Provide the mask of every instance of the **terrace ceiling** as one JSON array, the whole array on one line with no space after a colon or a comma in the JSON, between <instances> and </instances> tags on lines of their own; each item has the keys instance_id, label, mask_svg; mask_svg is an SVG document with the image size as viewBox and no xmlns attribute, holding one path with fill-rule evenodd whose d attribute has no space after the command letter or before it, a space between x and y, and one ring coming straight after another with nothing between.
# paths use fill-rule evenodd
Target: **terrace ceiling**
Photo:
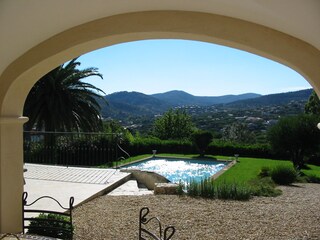
<instances>
[{"instance_id":1,"label":"terrace ceiling","mask_svg":"<svg viewBox=\"0 0 320 240\"><path fill-rule=\"evenodd\" d=\"M142 11L169 10L187 11L211 13L240 19L268 27L282 32L299 39L311 45L320 50L320 0L243 0L239 1L231 0L202 0L198 1L192 0L123 0L119 1L111 0L49 0L45 1L39 0L30 0L26 1L16 0L1 0L0 5L0 51L1 55L0 74L12 62L28 50L45 40L61 32L81 24L109 16L125 13Z\"/></svg>"}]
</instances>

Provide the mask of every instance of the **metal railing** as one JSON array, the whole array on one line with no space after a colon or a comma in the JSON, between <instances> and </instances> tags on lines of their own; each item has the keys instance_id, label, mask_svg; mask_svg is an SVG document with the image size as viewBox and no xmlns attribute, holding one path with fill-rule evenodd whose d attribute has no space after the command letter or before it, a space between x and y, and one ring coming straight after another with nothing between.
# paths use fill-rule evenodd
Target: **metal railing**
<instances>
[{"instance_id":1,"label":"metal railing","mask_svg":"<svg viewBox=\"0 0 320 240\"><path fill-rule=\"evenodd\" d=\"M171 240L175 232L175 228L174 226L170 226L166 227L162 232L162 225L158 217L153 217L148 219L147 216L149 213L149 209L148 207L144 207L140 210L139 223L139 240L153 239L156 240ZM146 225L150 223L152 221L154 221L158 229L157 233L146 228Z\"/></svg>"},{"instance_id":2,"label":"metal railing","mask_svg":"<svg viewBox=\"0 0 320 240\"><path fill-rule=\"evenodd\" d=\"M110 164L118 159L124 154L123 151L119 145L121 136L117 134L95 133L63 132L46 132L24 131L24 163L33 163L57 165L62 165L67 166L71 165L82 166L96 166L106 164Z\"/></svg>"},{"instance_id":3,"label":"metal railing","mask_svg":"<svg viewBox=\"0 0 320 240\"><path fill-rule=\"evenodd\" d=\"M62 239L73 239L73 230L72 213L74 201L74 197L70 197L68 207L63 207L55 198L48 196L43 196L38 198L28 205L27 201L28 193L24 192L22 197L23 217L23 233L36 234L43 236L54 237L58 237ZM51 200L56 203L60 206L63 212L54 211L50 210L44 210L25 208L32 206L36 203L43 199L47 199ZM26 214L43 214L36 217L27 217ZM38 217L42 215L44 217ZM26 224L27 221L30 224Z\"/></svg>"}]
</instances>

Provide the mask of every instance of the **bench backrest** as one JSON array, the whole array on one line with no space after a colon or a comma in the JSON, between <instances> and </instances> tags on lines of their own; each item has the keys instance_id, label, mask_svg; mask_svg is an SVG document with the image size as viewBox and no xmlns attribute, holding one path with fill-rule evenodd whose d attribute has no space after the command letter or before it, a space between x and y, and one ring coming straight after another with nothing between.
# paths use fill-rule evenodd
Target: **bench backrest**
<instances>
[{"instance_id":1,"label":"bench backrest","mask_svg":"<svg viewBox=\"0 0 320 240\"><path fill-rule=\"evenodd\" d=\"M48 196L44 196L40 197L29 204L27 202L28 193L24 192L22 197L23 213L23 233L26 233L26 229L29 234L36 233L40 235L51 237L58 237L64 239L73 239L72 211L74 202L74 198L70 196L69 203L69 207L63 207L55 198ZM45 199L49 199L57 203L61 208L64 211L62 212L46 210L31 209L30 207L39 201ZM33 214L39 214L43 217L34 217L26 216L26 213Z\"/></svg>"}]
</instances>

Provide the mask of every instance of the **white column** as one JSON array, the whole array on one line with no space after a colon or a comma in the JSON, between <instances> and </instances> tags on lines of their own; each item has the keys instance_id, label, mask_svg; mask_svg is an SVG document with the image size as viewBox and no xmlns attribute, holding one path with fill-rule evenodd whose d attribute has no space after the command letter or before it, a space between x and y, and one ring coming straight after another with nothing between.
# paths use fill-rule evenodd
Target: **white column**
<instances>
[{"instance_id":1,"label":"white column","mask_svg":"<svg viewBox=\"0 0 320 240\"><path fill-rule=\"evenodd\" d=\"M29 119L25 117L0 117L0 233L17 233L22 231L22 203L21 198L23 191L23 124Z\"/></svg>"}]
</instances>

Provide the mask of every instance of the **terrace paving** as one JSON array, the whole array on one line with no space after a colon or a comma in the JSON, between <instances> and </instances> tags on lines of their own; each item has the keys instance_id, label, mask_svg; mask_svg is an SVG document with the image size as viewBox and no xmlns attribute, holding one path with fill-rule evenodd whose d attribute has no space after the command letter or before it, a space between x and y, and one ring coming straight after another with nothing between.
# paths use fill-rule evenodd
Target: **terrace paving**
<instances>
[{"instance_id":1,"label":"terrace paving","mask_svg":"<svg viewBox=\"0 0 320 240\"><path fill-rule=\"evenodd\" d=\"M88 201L97 196L102 195L113 190L125 182L130 178L130 174L113 169L86 168L53 166L34 164L25 164L24 168L28 170L24 174L26 183L24 186L24 191L28 192L28 197L27 202L29 204L41 196L50 196L58 200L64 207L68 207L70 197L73 196L75 201L73 206L76 206L84 202ZM61 211L61 208L53 201L45 199L38 202L34 208L41 209Z\"/></svg>"},{"instance_id":2,"label":"terrace paving","mask_svg":"<svg viewBox=\"0 0 320 240\"><path fill-rule=\"evenodd\" d=\"M113 175L120 172L114 169L87 168L75 167L52 166L50 165L25 164L25 168L28 170L25 174L25 178L30 179L46 180L53 181L70 182L77 183L100 184L107 184L110 182L114 181Z\"/></svg>"}]
</instances>

